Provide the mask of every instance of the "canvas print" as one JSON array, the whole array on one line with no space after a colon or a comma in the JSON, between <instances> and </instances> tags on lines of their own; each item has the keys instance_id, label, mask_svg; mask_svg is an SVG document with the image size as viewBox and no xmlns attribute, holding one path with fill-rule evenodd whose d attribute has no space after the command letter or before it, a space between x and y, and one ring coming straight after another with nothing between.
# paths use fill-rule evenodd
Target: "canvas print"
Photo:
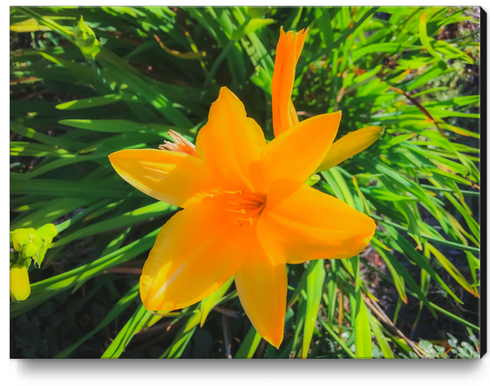
<instances>
[{"instance_id":1,"label":"canvas print","mask_svg":"<svg viewBox=\"0 0 490 386\"><path fill-rule=\"evenodd\" d=\"M480 277L480 23L486 16L479 7L387 7L383 6L303 7L14 6L10 13L10 358L78 358L355 359L480 358L486 350L481 328Z\"/></svg>"}]
</instances>

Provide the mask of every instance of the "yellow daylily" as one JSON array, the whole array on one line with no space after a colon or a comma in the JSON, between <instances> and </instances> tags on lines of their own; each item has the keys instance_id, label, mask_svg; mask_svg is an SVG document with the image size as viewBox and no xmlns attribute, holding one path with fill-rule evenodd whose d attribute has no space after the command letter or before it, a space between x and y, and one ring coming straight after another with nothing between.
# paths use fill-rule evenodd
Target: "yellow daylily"
<instances>
[{"instance_id":1,"label":"yellow daylily","mask_svg":"<svg viewBox=\"0 0 490 386\"><path fill-rule=\"evenodd\" d=\"M221 88L218 99L211 106L207 123L198 133L195 147L175 132L171 133L175 143L162 145L161 149L135 149L118 151L108 157L119 175L133 186L152 197L183 208L163 226L144 266L140 282L140 296L147 310L166 311L187 307L207 297L233 276L242 306L258 333L273 346L279 347L283 338L287 291L286 263L295 264L314 259L351 258L367 246L376 228L374 221L341 201L303 183L325 159L337 132L341 116L340 112L319 115L298 123L290 97L290 85L285 83L273 99L273 108L279 104L278 115L288 112L281 130L276 132L276 138L266 144L263 132L256 122L247 116L242 102L226 87ZM286 59L276 58L276 69L289 78L294 75L289 67L296 65L297 55L291 61L285 49ZM295 52L301 51L302 39L296 39ZM290 64L281 66L281 60L288 59ZM289 93L286 108L283 93ZM273 82L277 84L276 71Z\"/></svg>"},{"instance_id":2,"label":"yellow daylily","mask_svg":"<svg viewBox=\"0 0 490 386\"><path fill-rule=\"evenodd\" d=\"M298 31L297 33L290 31L285 34L281 27L280 36L276 50L275 65L271 88L272 96L273 129L276 137L282 133L292 128L299 122L296 110L291 99L295 76L295 68L302 50L309 29ZM370 126L350 133L339 140L334 142L324 159L317 169L318 172L326 170L337 165L347 159L364 150L380 138L383 133L383 129L378 126Z\"/></svg>"}]
</instances>

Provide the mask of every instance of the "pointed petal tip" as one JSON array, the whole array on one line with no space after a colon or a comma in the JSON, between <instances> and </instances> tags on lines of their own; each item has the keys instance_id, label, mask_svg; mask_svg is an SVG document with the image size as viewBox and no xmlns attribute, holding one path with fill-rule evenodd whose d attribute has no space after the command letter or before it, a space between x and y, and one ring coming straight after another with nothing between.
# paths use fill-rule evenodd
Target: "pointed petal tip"
<instances>
[{"instance_id":1,"label":"pointed petal tip","mask_svg":"<svg viewBox=\"0 0 490 386\"><path fill-rule=\"evenodd\" d=\"M227 98L233 97L234 98L238 99L238 98L228 87L224 86L220 88L218 100L222 97Z\"/></svg>"},{"instance_id":2,"label":"pointed petal tip","mask_svg":"<svg viewBox=\"0 0 490 386\"><path fill-rule=\"evenodd\" d=\"M114 169L115 168L116 169L118 164L119 164L124 157L127 151L128 150L120 150L115 152L114 152L109 155L108 156L110 162Z\"/></svg>"},{"instance_id":3,"label":"pointed petal tip","mask_svg":"<svg viewBox=\"0 0 490 386\"><path fill-rule=\"evenodd\" d=\"M116 155L122 151L116 151L118 152L114 152L108 155L108 157L111 163L113 163L113 161L117 159L118 155Z\"/></svg>"},{"instance_id":4,"label":"pointed petal tip","mask_svg":"<svg viewBox=\"0 0 490 386\"><path fill-rule=\"evenodd\" d=\"M261 337L278 350L282 343L284 335L282 331L281 334L273 337L265 336L263 336Z\"/></svg>"},{"instance_id":5,"label":"pointed petal tip","mask_svg":"<svg viewBox=\"0 0 490 386\"><path fill-rule=\"evenodd\" d=\"M229 106L224 108L227 110L233 107L239 109L239 113L246 116L246 112L245 108L243 104L236 94L234 94L228 87L224 86L220 88L218 98L211 104L210 112L219 106Z\"/></svg>"},{"instance_id":6,"label":"pointed petal tip","mask_svg":"<svg viewBox=\"0 0 490 386\"><path fill-rule=\"evenodd\" d=\"M296 35L299 37L306 39L309 29L309 26L308 28L304 28L296 32Z\"/></svg>"},{"instance_id":7,"label":"pointed petal tip","mask_svg":"<svg viewBox=\"0 0 490 386\"><path fill-rule=\"evenodd\" d=\"M282 25L280 28L280 36L284 35L293 36L298 36L307 35L309 31L309 27L301 29L301 30L295 32L294 30L290 30L286 32L284 32L284 29Z\"/></svg>"},{"instance_id":8,"label":"pointed petal tip","mask_svg":"<svg viewBox=\"0 0 490 386\"><path fill-rule=\"evenodd\" d=\"M379 126L369 126L349 133L333 143L325 158L315 172L319 172L327 170L332 167L337 165L349 158L357 154L366 149L379 139L384 133L384 129Z\"/></svg>"},{"instance_id":9,"label":"pointed petal tip","mask_svg":"<svg viewBox=\"0 0 490 386\"><path fill-rule=\"evenodd\" d=\"M231 92L228 87L224 86L223 85L220 89L219 94L221 95L222 93Z\"/></svg>"},{"instance_id":10,"label":"pointed petal tip","mask_svg":"<svg viewBox=\"0 0 490 386\"><path fill-rule=\"evenodd\" d=\"M124 150L119 150L108 155L109 160L113 166L122 160L123 160L127 157L130 156L135 149L122 149ZM140 150L142 149L137 149Z\"/></svg>"},{"instance_id":11,"label":"pointed petal tip","mask_svg":"<svg viewBox=\"0 0 490 386\"><path fill-rule=\"evenodd\" d=\"M370 217L366 215L369 219L371 223L371 224L367 225L366 228L365 237L359 242L359 246L355 252L354 256L362 252L369 244L371 240L374 235L377 228L377 225L375 221ZM348 257L346 256L346 258L350 258Z\"/></svg>"},{"instance_id":12,"label":"pointed petal tip","mask_svg":"<svg viewBox=\"0 0 490 386\"><path fill-rule=\"evenodd\" d=\"M383 127L379 126L371 126L371 127L376 133L376 130L379 134L379 138L380 137L384 134L385 130ZM416 133L412 134L415 135L415 134Z\"/></svg>"}]
</instances>

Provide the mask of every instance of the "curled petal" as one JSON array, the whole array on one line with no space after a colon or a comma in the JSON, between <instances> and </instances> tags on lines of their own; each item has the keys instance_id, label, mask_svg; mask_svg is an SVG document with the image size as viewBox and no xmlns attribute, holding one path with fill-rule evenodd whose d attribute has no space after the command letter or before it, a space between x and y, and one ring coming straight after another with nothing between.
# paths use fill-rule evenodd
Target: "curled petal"
<instances>
[{"instance_id":1,"label":"curled petal","mask_svg":"<svg viewBox=\"0 0 490 386\"><path fill-rule=\"evenodd\" d=\"M287 263L294 264L314 259L328 259L349 258L361 252L368 244L373 235L376 228L375 222L369 217L330 195L325 194L300 182L289 179L276 180L269 192L266 206L257 225L258 236L262 246L271 256L281 256Z\"/></svg>"},{"instance_id":2,"label":"curled petal","mask_svg":"<svg viewBox=\"0 0 490 386\"><path fill-rule=\"evenodd\" d=\"M235 282L240 301L246 313L256 330L264 339L277 348L279 347L283 339L284 323L286 309L287 287L287 275L285 263L277 263L269 257L257 241L253 245L249 254L235 275Z\"/></svg>"},{"instance_id":3,"label":"curled petal","mask_svg":"<svg viewBox=\"0 0 490 386\"><path fill-rule=\"evenodd\" d=\"M209 178L218 188L239 189L246 187L250 190L254 190L253 183L257 177L255 169L260 153L265 145L265 140L262 130L252 118L247 118L246 112L242 102L226 87L222 87L218 99L212 104L209 115L208 123L199 131L196 142L196 152L203 161Z\"/></svg>"},{"instance_id":4,"label":"curled petal","mask_svg":"<svg viewBox=\"0 0 490 386\"><path fill-rule=\"evenodd\" d=\"M253 229L249 227L242 227L230 223L229 216L220 203L210 198L205 198L198 204L190 205L185 209L172 217L162 228L144 266L142 275L140 279L140 295L143 303L148 310L172 310L186 307L201 300L217 290L224 283L233 276L242 263L248 251L247 247Z\"/></svg>"},{"instance_id":5,"label":"curled petal","mask_svg":"<svg viewBox=\"0 0 490 386\"><path fill-rule=\"evenodd\" d=\"M306 180L310 175L314 173L318 166L325 157L337 133L341 117L341 111L333 113L319 115L305 120L294 127L268 143L264 149L261 160L264 170L266 170L269 181L284 178L292 178L302 182Z\"/></svg>"},{"instance_id":6,"label":"curled petal","mask_svg":"<svg viewBox=\"0 0 490 386\"><path fill-rule=\"evenodd\" d=\"M369 126L349 133L340 139L334 142L330 148L326 156L316 171L317 172L325 171L364 150L373 144L378 139L381 137L384 131L382 127L376 126Z\"/></svg>"},{"instance_id":7,"label":"curled petal","mask_svg":"<svg viewBox=\"0 0 490 386\"><path fill-rule=\"evenodd\" d=\"M307 35L308 30L302 30L296 33L292 31L285 33L281 27L280 36L276 50L276 56L271 88L272 94L273 125L275 137L289 129L298 123L298 118L293 104L291 100L292 91L295 77L295 69Z\"/></svg>"},{"instance_id":8,"label":"curled petal","mask_svg":"<svg viewBox=\"0 0 490 386\"><path fill-rule=\"evenodd\" d=\"M145 149L130 149L112 153L109 158L115 170L123 179L142 192L154 198L177 206L184 207L188 204L200 200L198 193L205 189L205 183L203 179L203 172L202 161L198 158L187 154L163 150Z\"/></svg>"}]
</instances>

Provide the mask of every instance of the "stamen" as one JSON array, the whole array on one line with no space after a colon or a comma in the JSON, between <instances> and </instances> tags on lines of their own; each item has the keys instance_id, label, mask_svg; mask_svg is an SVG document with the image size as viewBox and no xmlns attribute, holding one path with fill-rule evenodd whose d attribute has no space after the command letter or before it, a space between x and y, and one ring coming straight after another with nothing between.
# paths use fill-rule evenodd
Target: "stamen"
<instances>
[{"instance_id":1,"label":"stamen","mask_svg":"<svg viewBox=\"0 0 490 386\"><path fill-rule=\"evenodd\" d=\"M250 207L254 208L263 203L261 202L254 202L246 200L230 200L232 201L227 201L227 204L233 206L237 206Z\"/></svg>"},{"instance_id":2,"label":"stamen","mask_svg":"<svg viewBox=\"0 0 490 386\"><path fill-rule=\"evenodd\" d=\"M237 191L224 191L224 193L229 194L236 195L234 194L243 195L243 191L239 190Z\"/></svg>"},{"instance_id":3,"label":"stamen","mask_svg":"<svg viewBox=\"0 0 490 386\"><path fill-rule=\"evenodd\" d=\"M186 139L180 134L172 130L169 130L168 135L173 139L175 143L168 141L164 141L164 144L158 146L160 150L168 150L188 154L192 156L198 156L195 150L195 146L191 142Z\"/></svg>"},{"instance_id":4,"label":"stamen","mask_svg":"<svg viewBox=\"0 0 490 386\"><path fill-rule=\"evenodd\" d=\"M225 200L222 202L226 205L225 210L229 213L242 215L246 217L236 217L235 214L232 218L234 224L238 224L241 228L246 224L250 227L252 227L254 223L254 217L260 214L263 209L265 201L263 197L256 194L246 193L241 190L231 191L227 191L219 189L215 189L215 190L208 192L208 197L218 199L222 198L223 200L227 196L233 196L233 199L229 200Z\"/></svg>"},{"instance_id":5,"label":"stamen","mask_svg":"<svg viewBox=\"0 0 490 386\"><path fill-rule=\"evenodd\" d=\"M245 211L247 212L243 211L246 213L241 212L244 214L246 214L250 216L253 216L261 212L262 210L262 206L260 206L260 207L253 210Z\"/></svg>"},{"instance_id":6,"label":"stamen","mask_svg":"<svg viewBox=\"0 0 490 386\"><path fill-rule=\"evenodd\" d=\"M229 212L234 213L246 214L247 213L244 209L236 210L227 208L226 210Z\"/></svg>"}]
</instances>

